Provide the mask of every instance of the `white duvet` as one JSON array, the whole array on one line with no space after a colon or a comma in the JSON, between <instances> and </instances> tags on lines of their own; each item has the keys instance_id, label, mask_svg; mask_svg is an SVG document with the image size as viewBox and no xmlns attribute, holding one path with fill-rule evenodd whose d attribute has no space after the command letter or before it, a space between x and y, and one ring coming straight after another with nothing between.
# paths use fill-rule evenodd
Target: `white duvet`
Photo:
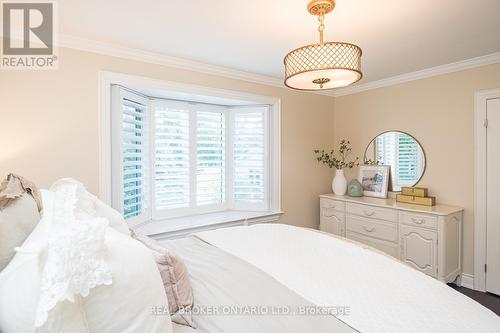
<instances>
[{"instance_id":1,"label":"white duvet","mask_svg":"<svg viewBox=\"0 0 500 333\"><path fill-rule=\"evenodd\" d=\"M500 332L500 320L498 316L478 303L454 290L445 284L390 258L352 243L307 229L277 224L234 227L199 233L198 237L258 267L292 290L318 306L350 306L350 315L338 317L347 324L363 333L380 332L429 332L444 333L467 332L496 333Z\"/></svg>"}]
</instances>

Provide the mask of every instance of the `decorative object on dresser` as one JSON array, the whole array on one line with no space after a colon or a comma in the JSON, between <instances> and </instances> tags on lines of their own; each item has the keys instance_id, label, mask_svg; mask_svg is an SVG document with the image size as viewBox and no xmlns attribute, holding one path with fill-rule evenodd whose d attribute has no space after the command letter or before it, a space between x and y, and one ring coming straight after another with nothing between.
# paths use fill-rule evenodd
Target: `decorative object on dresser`
<instances>
[{"instance_id":1,"label":"decorative object on dresser","mask_svg":"<svg viewBox=\"0 0 500 333\"><path fill-rule=\"evenodd\" d=\"M390 167L381 165L365 165L360 167L358 175L358 180L361 184L364 192L363 192L365 196L377 197L382 198L387 198L389 180L390 172Z\"/></svg>"},{"instance_id":2,"label":"decorative object on dresser","mask_svg":"<svg viewBox=\"0 0 500 333\"><path fill-rule=\"evenodd\" d=\"M427 197L428 195L428 190L427 188L415 187L402 187L401 192L401 194L410 196L423 197Z\"/></svg>"},{"instance_id":3,"label":"decorative object on dresser","mask_svg":"<svg viewBox=\"0 0 500 333\"><path fill-rule=\"evenodd\" d=\"M348 184L348 195L352 197L362 197L363 195L363 188L360 182L356 179L352 179Z\"/></svg>"},{"instance_id":4,"label":"decorative object on dresser","mask_svg":"<svg viewBox=\"0 0 500 333\"><path fill-rule=\"evenodd\" d=\"M344 174L344 170L342 169L336 169L336 174L332 182L332 188L333 192L339 195L345 195L345 194L347 190L347 181Z\"/></svg>"},{"instance_id":5,"label":"decorative object on dresser","mask_svg":"<svg viewBox=\"0 0 500 333\"><path fill-rule=\"evenodd\" d=\"M436 203L436 198L432 196L428 196L428 191L426 188L408 187L402 187L402 193L396 195L396 201L401 203L405 203L421 205L428 206L434 206Z\"/></svg>"},{"instance_id":6,"label":"decorative object on dresser","mask_svg":"<svg viewBox=\"0 0 500 333\"><path fill-rule=\"evenodd\" d=\"M423 176L426 166L426 160L424 151L420 143L411 135L407 133L399 131L387 131L376 136L368 145L365 152L364 160L364 164L375 165L387 165L391 167L391 176L390 187L392 191L399 192L403 186L410 187L416 185Z\"/></svg>"},{"instance_id":7,"label":"decorative object on dresser","mask_svg":"<svg viewBox=\"0 0 500 333\"><path fill-rule=\"evenodd\" d=\"M316 157L317 161L322 163L326 165L330 168L336 168L336 175L332 182L332 189L335 194L340 195L345 195L347 190L347 181L344 175L344 169L346 168L351 169L355 166L359 165L358 161L359 159L357 156L354 160L348 161L347 160L352 150L351 144L349 140L342 139L340 143L339 149L339 153L340 157L338 159L334 150L332 150L329 152L325 152L325 150L314 150Z\"/></svg>"},{"instance_id":8,"label":"decorative object on dresser","mask_svg":"<svg viewBox=\"0 0 500 333\"><path fill-rule=\"evenodd\" d=\"M454 281L461 273L462 251L462 230L463 208L444 205L437 205L432 207L418 206L396 203L395 199L381 199L365 197L359 198L343 197L329 194L320 196L320 229L374 247L431 276L447 283Z\"/></svg>"}]
</instances>

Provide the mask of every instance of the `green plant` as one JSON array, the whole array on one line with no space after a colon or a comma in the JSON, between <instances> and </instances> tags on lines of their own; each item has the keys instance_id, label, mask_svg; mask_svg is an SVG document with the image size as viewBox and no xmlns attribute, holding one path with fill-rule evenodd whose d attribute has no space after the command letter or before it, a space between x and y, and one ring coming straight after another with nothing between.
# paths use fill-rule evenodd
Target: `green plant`
<instances>
[{"instance_id":1,"label":"green plant","mask_svg":"<svg viewBox=\"0 0 500 333\"><path fill-rule=\"evenodd\" d=\"M369 159L367 160L365 160L364 163L366 165L379 165L379 162L375 160L376 161Z\"/></svg>"},{"instance_id":2,"label":"green plant","mask_svg":"<svg viewBox=\"0 0 500 333\"><path fill-rule=\"evenodd\" d=\"M329 152L325 152L325 150L314 150L316 157L317 161L326 165L330 168L335 168L339 170L346 168L351 169L355 166L359 166L359 157L357 157L353 160L347 162L347 159L350 154L352 150L350 141L342 139L340 143L339 150L339 158L336 157L336 153L333 149Z\"/></svg>"}]
</instances>

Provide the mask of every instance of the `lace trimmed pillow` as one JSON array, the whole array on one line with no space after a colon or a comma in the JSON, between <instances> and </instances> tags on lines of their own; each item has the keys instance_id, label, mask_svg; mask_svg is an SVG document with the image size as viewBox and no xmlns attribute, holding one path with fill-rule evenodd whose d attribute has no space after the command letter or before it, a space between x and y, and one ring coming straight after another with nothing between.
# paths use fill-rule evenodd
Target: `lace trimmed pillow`
<instances>
[{"instance_id":1,"label":"lace trimmed pillow","mask_svg":"<svg viewBox=\"0 0 500 333\"><path fill-rule=\"evenodd\" d=\"M146 236L136 234L132 231L131 233L133 238L139 241L152 251L154 257L161 275L168 301L169 311L172 321L178 324L189 326L195 328L197 327L192 317L193 297L192 288L190 284L187 268L181 259L162 246L154 240Z\"/></svg>"},{"instance_id":2,"label":"lace trimmed pillow","mask_svg":"<svg viewBox=\"0 0 500 333\"><path fill-rule=\"evenodd\" d=\"M52 205L46 205L42 224L47 225L49 232L48 238L40 241L39 245L41 250L41 268L40 294L35 321L36 332L66 331L68 325L74 327L78 321L78 332L89 332L88 326L82 306L82 299L88 296L91 289L101 285L112 285L112 274L108 264L105 260L106 247L105 242L105 235L108 224L106 219L81 213L89 209L89 201L80 183L74 182L53 189Z\"/></svg>"}]
</instances>

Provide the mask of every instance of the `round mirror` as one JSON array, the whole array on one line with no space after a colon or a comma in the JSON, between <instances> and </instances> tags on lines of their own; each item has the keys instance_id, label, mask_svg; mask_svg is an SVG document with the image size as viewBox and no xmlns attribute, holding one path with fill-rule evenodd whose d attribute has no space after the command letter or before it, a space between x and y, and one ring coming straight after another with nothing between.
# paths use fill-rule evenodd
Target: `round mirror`
<instances>
[{"instance_id":1,"label":"round mirror","mask_svg":"<svg viewBox=\"0 0 500 333\"><path fill-rule=\"evenodd\" d=\"M425 154L419 142L413 137L407 133L396 131L389 131L380 134L370 142L366 149L364 158L365 164L382 165L386 165L390 166L390 182L392 191L401 191L401 187L410 187L416 185L423 175L426 167Z\"/></svg>"}]
</instances>

